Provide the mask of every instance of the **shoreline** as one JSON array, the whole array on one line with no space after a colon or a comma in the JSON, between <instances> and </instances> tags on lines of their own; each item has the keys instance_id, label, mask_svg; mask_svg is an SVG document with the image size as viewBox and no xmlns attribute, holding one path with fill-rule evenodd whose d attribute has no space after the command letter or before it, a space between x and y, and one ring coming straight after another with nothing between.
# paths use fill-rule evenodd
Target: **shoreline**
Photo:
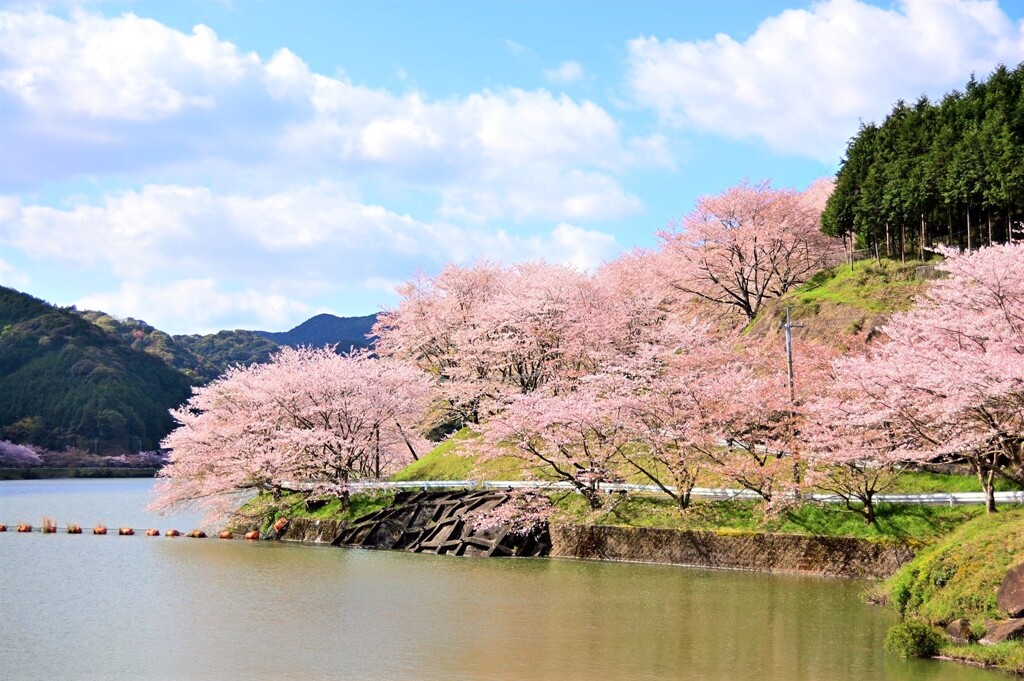
<instances>
[{"instance_id":1,"label":"shoreline","mask_svg":"<svg viewBox=\"0 0 1024 681\"><path fill-rule=\"evenodd\" d=\"M550 528L552 549L544 558L552 558L669 565L706 569L719 569L778 574L799 574L829 577L880 580L889 577L916 554L917 548L903 542L774 533L719 533L708 531L653 529L603 525L555 525ZM294 518L276 540L333 546L348 524L341 521L300 518Z\"/></svg>"},{"instance_id":2,"label":"shoreline","mask_svg":"<svg viewBox=\"0 0 1024 681\"><path fill-rule=\"evenodd\" d=\"M31 468L0 468L0 481L84 478L154 478L159 470L158 468L105 467L35 467Z\"/></svg>"}]
</instances>

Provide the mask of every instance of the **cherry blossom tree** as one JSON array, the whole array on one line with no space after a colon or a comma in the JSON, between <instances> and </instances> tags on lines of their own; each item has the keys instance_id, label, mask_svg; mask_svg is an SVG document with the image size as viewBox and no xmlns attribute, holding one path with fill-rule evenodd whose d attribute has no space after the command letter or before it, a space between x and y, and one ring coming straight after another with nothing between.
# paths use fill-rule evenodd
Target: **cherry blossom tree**
<instances>
[{"instance_id":1,"label":"cherry blossom tree","mask_svg":"<svg viewBox=\"0 0 1024 681\"><path fill-rule=\"evenodd\" d=\"M504 456L513 456L523 461L525 470L536 478L569 482L585 498L592 509L597 509L604 505L599 483L618 479L616 473L623 448L631 442L628 413L619 401L604 394L602 385L585 381L573 390L555 394L536 392L512 398L500 416L491 420L482 429L483 437L477 450L482 461Z\"/></svg>"},{"instance_id":2,"label":"cherry blossom tree","mask_svg":"<svg viewBox=\"0 0 1024 681\"><path fill-rule=\"evenodd\" d=\"M820 394L808 404L809 418L801 434L812 450L812 459L807 482L817 488L841 497L848 509L862 515L868 524L876 524L875 495L885 491L912 462L921 459L921 453L913 445L912 433L906 428L907 424L892 407L898 403L885 396L880 403L875 371L865 371L868 360L860 355L836 360L835 370L824 384Z\"/></svg>"},{"instance_id":3,"label":"cherry blossom tree","mask_svg":"<svg viewBox=\"0 0 1024 681\"><path fill-rule=\"evenodd\" d=\"M744 182L719 195L699 198L696 208L681 221L658 235L662 242L662 270L668 282L682 293L735 308L749 320L755 317L766 300L782 295L837 259L842 251L838 240L820 233L820 216L832 186L830 180L818 180L805 193L772 189L767 181L756 184Z\"/></svg>"},{"instance_id":4,"label":"cherry blossom tree","mask_svg":"<svg viewBox=\"0 0 1024 681\"><path fill-rule=\"evenodd\" d=\"M5 440L0 442L0 466L21 467L42 465L43 461L38 452L30 447L13 443Z\"/></svg>"},{"instance_id":5,"label":"cherry blossom tree","mask_svg":"<svg viewBox=\"0 0 1024 681\"><path fill-rule=\"evenodd\" d=\"M1024 484L1024 275L1024 244L1010 244L980 249L972 254L945 250L946 261L937 267L949 276L933 283L911 311L895 315L883 330L891 340L865 356L838 361L836 369L837 383L861 394L854 406L857 418L866 419L871 414L882 421L891 443L889 456L915 458L947 458L967 461L972 466L986 495L986 510L995 511L994 482L1000 476Z\"/></svg>"},{"instance_id":6,"label":"cherry blossom tree","mask_svg":"<svg viewBox=\"0 0 1024 681\"><path fill-rule=\"evenodd\" d=\"M170 463L159 474L164 478L153 506L161 508L194 501L219 516L230 511L237 502L237 492L259 489L277 495L284 491L301 491L310 495L333 495L347 502L349 482L356 478L384 476L416 457L424 442L415 432L431 398L432 380L416 367L372 358L366 354L338 355L331 349L285 348L267 364L235 368L205 387L195 389L192 399L171 413L180 425L162 443L171 450Z\"/></svg>"},{"instance_id":7,"label":"cherry blossom tree","mask_svg":"<svg viewBox=\"0 0 1024 681\"><path fill-rule=\"evenodd\" d=\"M380 355L414 363L439 379L440 388L452 416L458 421L475 422L479 420L480 401L489 389L490 366L471 364L463 345L475 336L479 318L507 279L507 268L482 260L471 267L447 266L436 278L420 273L396 289L400 302L396 308L382 311L372 331L378 338L376 349Z\"/></svg>"},{"instance_id":8,"label":"cherry blossom tree","mask_svg":"<svg viewBox=\"0 0 1024 681\"><path fill-rule=\"evenodd\" d=\"M522 536L529 535L544 526L553 510L550 498L534 490L514 490L509 493L509 499L495 507L486 510L475 509L463 515L463 520L471 525L476 531L485 531L505 527L510 534Z\"/></svg>"},{"instance_id":9,"label":"cherry blossom tree","mask_svg":"<svg viewBox=\"0 0 1024 681\"><path fill-rule=\"evenodd\" d=\"M449 266L435 278L421 276L399 288L400 305L383 313L374 331L379 336L378 351L383 355L412 361L440 378L440 388L453 416L459 421L477 423L502 409L507 399L555 385L562 385L593 370L596 354L606 348L615 334L601 333L606 327L600 323L602 305L607 301L588 275L570 267L534 262L505 267L484 263L468 268Z\"/></svg>"}]
</instances>

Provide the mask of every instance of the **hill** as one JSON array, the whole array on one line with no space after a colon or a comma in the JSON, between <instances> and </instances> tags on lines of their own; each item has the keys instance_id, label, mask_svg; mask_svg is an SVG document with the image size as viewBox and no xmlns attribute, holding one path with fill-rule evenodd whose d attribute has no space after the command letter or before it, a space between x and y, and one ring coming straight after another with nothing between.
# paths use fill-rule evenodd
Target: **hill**
<instances>
[{"instance_id":1,"label":"hill","mask_svg":"<svg viewBox=\"0 0 1024 681\"><path fill-rule=\"evenodd\" d=\"M128 346L158 357L170 366L182 372L195 384L204 384L219 376L230 366L266 362L271 354L283 346L311 346L337 345L340 350L369 347L371 343L367 336L376 320L376 315L345 318L327 314L318 315L286 332L238 330L223 330L212 334L170 335L140 320L132 318L118 319L102 311L84 310L76 313L119 339Z\"/></svg>"},{"instance_id":2,"label":"hill","mask_svg":"<svg viewBox=\"0 0 1024 681\"><path fill-rule=\"evenodd\" d=\"M113 453L155 448L173 425L168 409L183 402L191 392L188 378L158 358L131 347L72 310L58 308L12 289L0 287L0 437L56 449L75 447Z\"/></svg>"},{"instance_id":3,"label":"hill","mask_svg":"<svg viewBox=\"0 0 1024 681\"><path fill-rule=\"evenodd\" d=\"M329 314L319 314L286 332L277 332L255 331L251 333L265 337L281 345L296 346L320 346L337 344L339 350L346 351L351 348L369 348L373 342L368 337L377 318L376 314L357 317L339 317Z\"/></svg>"},{"instance_id":4,"label":"hill","mask_svg":"<svg viewBox=\"0 0 1024 681\"><path fill-rule=\"evenodd\" d=\"M203 335L173 335L173 341L200 361L193 369L202 383L212 380L222 374L231 366L266 362L273 353L279 349L279 344L254 332L242 330L224 330L216 333Z\"/></svg>"},{"instance_id":5,"label":"hill","mask_svg":"<svg viewBox=\"0 0 1024 681\"><path fill-rule=\"evenodd\" d=\"M834 346L846 350L878 337L878 328L885 324L894 312L911 309L915 296L925 291L928 282L919 276L920 262L902 262L884 259L879 262L872 260L856 262L852 268L846 264L820 271L803 285L781 297L766 303L759 315L748 325L745 333L755 336L781 335L788 305L792 323L800 326L796 333L803 339Z\"/></svg>"}]
</instances>

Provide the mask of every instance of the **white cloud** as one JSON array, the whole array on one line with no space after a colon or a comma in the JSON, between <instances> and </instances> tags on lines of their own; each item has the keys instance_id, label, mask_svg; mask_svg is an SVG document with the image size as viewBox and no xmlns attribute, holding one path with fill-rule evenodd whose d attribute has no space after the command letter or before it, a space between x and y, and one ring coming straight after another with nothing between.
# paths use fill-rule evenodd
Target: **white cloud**
<instances>
[{"instance_id":1,"label":"white cloud","mask_svg":"<svg viewBox=\"0 0 1024 681\"><path fill-rule=\"evenodd\" d=\"M234 45L219 40L211 29L198 24L189 36L169 29L158 22L129 14L109 20L79 10L70 22L38 11L27 13L6 12L0 15L0 55L17 66L0 71L0 88L8 90L37 111L79 114L96 118L131 120L152 120L169 116L188 108L212 108L223 89L253 74L262 66L256 54L242 54Z\"/></svg>"},{"instance_id":2,"label":"white cloud","mask_svg":"<svg viewBox=\"0 0 1024 681\"><path fill-rule=\"evenodd\" d=\"M30 284L30 277L5 261L0 257L0 285L23 290L27 289Z\"/></svg>"},{"instance_id":3,"label":"white cloud","mask_svg":"<svg viewBox=\"0 0 1024 681\"><path fill-rule=\"evenodd\" d=\"M523 213L484 211L477 205L456 206L448 213L487 214L489 218L598 220L635 211L640 201L622 188L620 176L634 168L663 164L664 158L633 153L649 140L627 136L609 112L594 103L538 90L498 89L433 100L416 91L397 94L313 72L297 54L284 47L266 59L220 39L212 29L200 25L185 33L129 13L113 19L78 9L67 19L40 12L0 12L0 136L6 143L0 154L0 187L37 187L48 181L121 173L144 174L170 183L190 185L209 177L242 178L263 172L270 176L285 167L294 176L344 176L355 182L374 182L426 191L447 209L457 197L500 193L505 183L557 196ZM609 210L608 200L592 213L562 210L565 203L578 204L580 176L594 177L620 201ZM583 74L580 65L569 61L557 70L563 79ZM505 202L505 210L515 211L522 202ZM552 206L554 213L537 214L540 205Z\"/></svg>"},{"instance_id":4,"label":"white cloud","mask_svg":"<svg viewBox=\"0 0 1024 681\"><path fill-rule=\"evenodd\" d=\"M734 138L756 138L778 151L810 156L828 162L837 161L860 119L881 121L897 99L915 100L921 93L937 97L952 89L962 87L972 72L983 78L1000 62L1013 66L1024 59L1024 26L1014 24L993 0L903 0L893 9L878 8L856 0L825 0L806 10L788 10L763 22L743 43L721 33L711 40L690 42L644 37L629 42L629 86L637 102L654 109L665 123L708 131Z\"/></svg>"},{"instance_id":5,"label":"white cloud","mask_svg":"<svg viewBox=\"0 0 1024 681\"><path fill-rule=\"evenodd\" d=\"M578 61L565 61L558 68L543 71L544 76L549 82L557 84L566 84L576 82L582 80L585 74L583 67Z\"/></svg>"},{"instance_id":6,"label":"white cloud","mask_svg":"<svg viewBox=\"0 0 1024 681\"><path fill-rule=\"evenodd\" d=\"M164 285L149 285L136 282L126 282L117 292L96 294L84 297L74 303L81 309L102 310L120 317L137 316L140 310L146 310L147 322L161 329L188 329L190 333L206 333L224 328L225 323L237 319L253 320L261 329L285 329L297 318L303 318L311 314L312 308L303 302L280 295L263 293L253 289L234 292L222 290L214 279L184 279Z\"/></svg>"},{"instance_id":7,"label":"white cloud","mask_svg":"<svg viewBox=\"0 0 1024 681\"><path fill-rule=\"evenodd\" d=\"M590 268L616 255L620 248L612 235L561 223L546 233L517 235L493 228L465 228L442 222L426 222L352 199L338 184L321 183L294 187L268 195L217 194L204 187L150 185L139 191L118 192L63 208L17 204L1 199L0 242L34 258L42 258L77 271L112 274L123 282L119 292L83 295L77 303L126 316L137 316L171 331L207 329L247 316L271 328L282 328L310 309L310 299L358 289L374 295L386 283L406 280L416 269L437 270L446 262L468 263L482 257L508 262L542 259Z\"/></svg>"}]
</instances>

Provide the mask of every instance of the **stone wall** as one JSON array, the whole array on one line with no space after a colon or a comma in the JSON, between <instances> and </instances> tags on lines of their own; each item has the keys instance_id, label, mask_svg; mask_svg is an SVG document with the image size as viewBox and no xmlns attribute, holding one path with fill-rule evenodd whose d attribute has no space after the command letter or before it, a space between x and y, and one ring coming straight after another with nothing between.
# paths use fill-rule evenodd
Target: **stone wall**
<instances>
[{"instance_id":1,"label":"stone wall","mask_svg":"<svg viewBox=\"0 0 1024 681\"><path fill-rule=\"evenodd\" d=\"M311 543L323 543L330 544L340 535L346 525L342 521L326 520L317 520L301 518L295 518L290 521L287 527L278 538L283 541L295 541Z\"/></svg>"},{"instance_id":2,"label":"stone wall","mask_svg":"<svg viewBox=\"0 0 1024 681\"><path fill-rule=\"evenodd\" d=\"M563 525L551 527L552 556L588 559L675 564L688 566L865 578L885 578L914 556L914 549L907 544L850 538L816 537L780 534L719 534L708 531L685 531L644 528Z\"/></svg>"}]
</instances>

